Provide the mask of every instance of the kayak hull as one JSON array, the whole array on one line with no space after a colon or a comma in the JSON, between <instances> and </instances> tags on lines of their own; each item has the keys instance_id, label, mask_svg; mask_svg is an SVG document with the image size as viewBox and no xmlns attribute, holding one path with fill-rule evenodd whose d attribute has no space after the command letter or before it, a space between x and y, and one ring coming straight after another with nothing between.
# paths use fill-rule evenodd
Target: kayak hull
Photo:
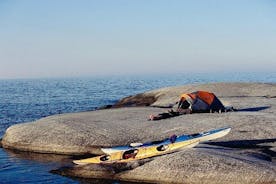
<instances>
[{"instance_id":1,"label":"kayak hull","mask_svg":"<svg viewBox=\"0 0 276 184\"><path fill-rule=\"evenodd\" d=\"M117 152L107 155L103 155L85 159L79 160L75 160L73 161L74 163L79 165L94 164L107 163L105 164L117 162L115 163L121 163L139 160L149 158L166 154L170 153L187 148L191 148L195 146L199 143L197 140L188 140L186 141L177 141L174 143L144 147L138 148Z\"/></svg>"},{"instance_id":2,"label":"kayak hull","mask_svg":"<svg viewBox=\"0 0 276 184\"><path fill-rule=\"evenodd\" d=\"M173 152L181 150L187 148L191 148L197 145L198 143L213 140L224 136L228 134L231 130L231 128L220 128L222 129L217 129L199 133L195 134L176 136L175 135L169 138L159 141L151 142L142 144L140 143L135 146L122 146L110 148L102 148L102 151L106 153L104 155L78 160L72 161L76 164L81 165L89 164L112 163L116 162L117 163L127 162L149 158L162 155Z\"/></svg>"}]
</instances>

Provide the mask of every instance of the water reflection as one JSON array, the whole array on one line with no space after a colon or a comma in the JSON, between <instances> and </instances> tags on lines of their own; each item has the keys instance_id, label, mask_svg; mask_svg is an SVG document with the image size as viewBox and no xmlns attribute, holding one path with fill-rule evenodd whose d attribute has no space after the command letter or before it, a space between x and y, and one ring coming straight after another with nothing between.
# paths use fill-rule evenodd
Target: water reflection
<instances>
[{"instance_id":1,"label":"water reflection","mask_svg":"<svg viewBox=\"0 0 276 184\"><path fill-rule=\"evenodd\" d=\"M60 175L56 175L57 172L49 172L54 170L58 170L61 168L74 168L72 161L74 157L66 155L46 154L27 152L5 149L0 149L0 165L1 163L0 172L4 173L5 177L1 181L0 183L55 183L65 183L98 184L134 184L137 182L125 182L113 180L99 179L88 179L72 177L65 177Z\"/></svg>"}]
</instances>

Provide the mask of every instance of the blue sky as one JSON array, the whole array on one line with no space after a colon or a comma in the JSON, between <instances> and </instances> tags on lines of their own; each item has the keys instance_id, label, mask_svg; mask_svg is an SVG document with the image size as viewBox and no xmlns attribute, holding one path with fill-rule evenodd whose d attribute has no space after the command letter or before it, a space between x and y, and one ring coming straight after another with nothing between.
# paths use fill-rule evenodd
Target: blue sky
<instances>
[{"instance_id":1,"label":"blue sky","mask_svg":"<svg viewBox=\"0 0 276 184\"><path fill-rule=\"evenodd\" d=\"M38 1L34 0L0 0L0 78L68 77L81 76L162 73L221 72L276 72L276 1L268 0L259 1L249 0L233 0L229 1L199 0L192 1L178 0L87 0L57 0Z\"/></svg>"}]
</instances>

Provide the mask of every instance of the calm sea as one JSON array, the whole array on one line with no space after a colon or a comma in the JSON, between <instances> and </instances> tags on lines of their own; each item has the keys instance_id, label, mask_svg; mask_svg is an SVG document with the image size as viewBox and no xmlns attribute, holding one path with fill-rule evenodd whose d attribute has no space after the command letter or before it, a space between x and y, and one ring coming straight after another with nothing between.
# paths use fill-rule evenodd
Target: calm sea
<instances>
[{"instance_id":1,"label":"calm sea","mask_svg":"<svg viewBox=\"0 0 276 184\"><path fill-rule=\"evenodd\" d=\"M144 76L131 76L91 78L77 78L55 79L31 79L9 80L0 80L0 138L4 135L5 130L11 125L19 123L33 121L50 115L71 112L90 111L101 106L114 103L118 100L123 97L158 88L193 83L220 82L257 82L276 83L276 72L274 73L233 73L215 74L211 73L207 74L187 74ZM86 183L87 181L72 179L49 173L50 170L65 166L69 163L65 158L61 158L45 154L35 154L17 153L0 148L0 183ZM118 183L114 181L110 183Z\"/></svg>"}]
</instances>

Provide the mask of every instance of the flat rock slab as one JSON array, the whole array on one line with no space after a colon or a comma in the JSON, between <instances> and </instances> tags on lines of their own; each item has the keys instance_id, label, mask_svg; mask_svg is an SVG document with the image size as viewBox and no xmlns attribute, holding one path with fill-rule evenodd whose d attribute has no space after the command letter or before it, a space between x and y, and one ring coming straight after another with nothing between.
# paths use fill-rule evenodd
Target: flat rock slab
<instances>
[{"instance_id":1,"label":"flat rock slab","mask_svg":"<svg viewBox=\"0 0 276 184\"><path fill-rule=\"evenodd\" d=\"M178 135L194 133L222 127L232 127L231 133L224 137L205 144L201 144L195 148L155 158L127 171L109 168L97 168L97 172L90 172L94 166L75 167L63 172L67 175L91 178L105 178L129 181L188 183L236 183L271 183L276 182L275 162L276 132L276 84L242 83L213 83L215 84L193 85L160 89L133 96L122 100L127 105L135 106L132 100L146 96L152 96L151 106L165 107L175 103L181 93L186 93L198 90L208 90L214 92L226 105L231 104L240 111L236 112L222 113L191 114L158 121L146 121L149 115L168 111L164 108L146 107L118 108L86 112L65 114L52 116L33 122L14 125L8 128L2 140L2 147L34 152L66 154L72 155L93 154L101 154L101 147L124 145L134 142L146 142L166 138L174 134Z\"/></svg>"}]
</instances>

